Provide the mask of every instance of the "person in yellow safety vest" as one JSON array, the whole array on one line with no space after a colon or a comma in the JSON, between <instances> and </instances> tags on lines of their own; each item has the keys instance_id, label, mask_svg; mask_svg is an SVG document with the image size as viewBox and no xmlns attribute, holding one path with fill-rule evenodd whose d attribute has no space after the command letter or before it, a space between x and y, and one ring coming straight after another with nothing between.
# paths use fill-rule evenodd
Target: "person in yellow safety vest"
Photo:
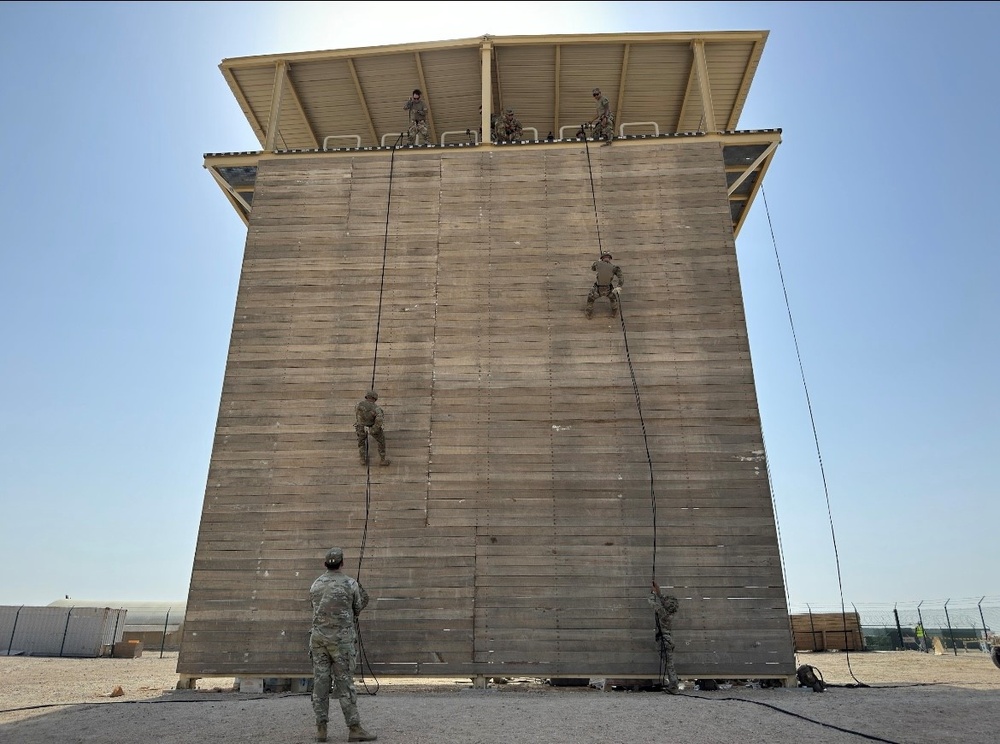
<instances>
[{"instance_id":1,"label":"person in yellow safety vest","mask_svg":"<svg viewBox=\"0 0 1000 744\"><path fill-rule=\"evenodd\" d=\"M918 647L921 652L927 652L927 649L924 629L921 622L918 622L915 628L915 633Z\"/></svg>"}]
</instances>

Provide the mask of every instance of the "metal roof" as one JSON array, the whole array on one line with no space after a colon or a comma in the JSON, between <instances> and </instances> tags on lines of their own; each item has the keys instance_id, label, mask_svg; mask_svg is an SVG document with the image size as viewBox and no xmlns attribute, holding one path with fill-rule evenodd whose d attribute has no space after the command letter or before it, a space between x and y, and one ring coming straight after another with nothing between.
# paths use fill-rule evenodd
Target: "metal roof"
<instances>
[{"instance_id":1,"label":"metal roof","mask_svg":"<svg viewBox=\"0 0 1000 744\"><path fill-rule=\"evenodd\" d=\"M596 86L611 100L617 134L629 138L734 133L767 39L768 31L721 31L570 35L494 36L442 41L223 59L220 68L265 153L378 148L394 145L408 124L403 104L418 87L429 106L430 139L438 145L495 147L478 141L476 133L489 130L489 113L511 107L524 127L529 144L544 145L549 134L557 141L571 138L581 123L592 119L596 110L591 92ZM731 185L739 180L732 196L736 230L780 141L779 130L768 130L754 141L741 140L739 152L725 152ZM244 221L249 217L256 160L231 154L205 155L207 166Z\"/></svg>"}]
</instances>

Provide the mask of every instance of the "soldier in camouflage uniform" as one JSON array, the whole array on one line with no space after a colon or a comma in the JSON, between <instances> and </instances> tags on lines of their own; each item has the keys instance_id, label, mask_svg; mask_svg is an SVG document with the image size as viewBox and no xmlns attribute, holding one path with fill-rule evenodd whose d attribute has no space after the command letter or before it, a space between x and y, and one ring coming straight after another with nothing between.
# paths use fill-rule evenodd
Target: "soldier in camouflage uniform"
<instances>
[{"instance_id":1,"label":"soldier in camouflage uniform","mask_svg":"<svg viewBox=\"0 0 1000 744\"><path fill-rule=\"evenodd\" d=\"M605 140L604 145L610 145L614 137L614 114L611 112L609 99L601 93L600 88L594 88L592 92L596 105L596 116L591 122L593 129L593 138L596 140L601 139Z\"/></svg>"},{"instance_id":2,"label":"soldier in camouflage uniform","mask_svg":"<svg viewBox=\"0 0 1000 744\"><path fill-rule=\"evenodd\" d=\"M523 129L520 121L516 118L512 109L508 108L504 112L498 119L495 126L495 141L500 142L520 142L523 134Z\"/></svg>"},{"instance_id":3,"label":"soldier in camouflage uniform","mask_svg":"<svg viewBox=\"0 0 1000 744\"><path fill-rule=\"evenodd\" d=\"M418 145L418 134L422 139L422 143L426 145L430 144L429 130L428 125L429 109L426 103L422 98L422 92L416 88L404 105L404 110L409 112L409 125L407 133L408 145Z\"/></svg>"},{"instance_id":4,"label":"soldier in camouflage uniform","mask_svg":"<svg viewBox=\"0 0 1000 744\"><path fill-rule=\"evenodd\" d=\"M375 404L379 396L375 390L370 390L362 401L357 404L355 409L356 417L355 429L357 436L360 459L362 464L367 464L368 440L369 432L375 440L377 444L381 465L389 465L390 461L386 456L386 444L384 430L384 414L382 408Z\"/></svg>"},{"instance_id":5,"label":"soldier in camouflage uniform","mask_svg":"<svg viewBox=\"0 0 1000 744\"><path fill-rule=\"evenodd\" d=\"M341 571L344 554L341 548L331 548L327 553L324 561L327 571L313 582L310 593L313 616L310 638L310 653L314 677L312 702L317 724L317 741L326 743L330 694L338 699L349 730L349 741L372 741L378 738L361 727L353 676L358 660L356 625L357 617L369 602L369 595L356 580Z\"/></svg>"},{"instance_id":6,"label":"soldier in camouflage uniform","mask_svg":"<svg viewBox=\"0 0 1000 744\"><path fill-rule=\"evenodd\" d=\"M612 317L617 317L619 310L619 302L620 290L624 283L623 273L619 266L612 263L613 256L607 252L603 252L599 261L595 261L592 265L592 270L597 272L596 280L587 297L586 317L591 319L595 302L599 297L607 296L611 304ZM618 281L617 286L613 283L616 276Z\"/></svg>"},{"instance_id":7,"label":"soldier in camouflage uniform","mask_svg":"<svg viewBox=\"0 0 1000 744\"><path fill-rule=\"evenodd\" d=\"M648 597L648 601L654 608L657 629L656 634L656 639L660 647L660 652L668 683L666 691L672 694L677 694L680 689L674 666L674 645L672 639L672 624L673 616L679 609L679 601L675 596L662 594L659 585L653 580L651 593Z\"/></svg>"}]
</instances>

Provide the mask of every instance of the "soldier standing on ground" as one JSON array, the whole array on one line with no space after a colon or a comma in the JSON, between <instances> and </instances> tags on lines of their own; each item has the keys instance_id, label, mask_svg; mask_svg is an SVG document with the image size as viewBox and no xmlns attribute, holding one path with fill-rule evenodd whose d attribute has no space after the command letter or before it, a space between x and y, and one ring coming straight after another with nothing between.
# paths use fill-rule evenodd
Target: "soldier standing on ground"
<instances>
[{"instance_id":1,"label":"soldier standing on ground","mask_svg":"<svg viewBox=\"0 0 1000 744\"><path fill-rule=\"evenodd\" d=\"M404 105L404 110L409 111L409 124L407 135L409 145L418 145L418 135L422 138L424 146L430 144L429 130L428 126L429 108L424 100L420 89L414 89L411 96Z\"/></svg>"},{"instance_id":2,"label":"soldier standing on ground","mask_svg":"<svg viewBox=\"0 0 1000 744\"><path fill-rule=\"evenodd\" d=\"M356 580L341 571L344 555L341 548L330 548L323 561L327 571L313 582L310 593L313 616L310 637L310 657L312 662L314 679L312 702L317 724L317 742L326 742L330 694L338 699L349 731L348 741L375 741L377 736L368 732L361 726L353 677L358 658L356 624L357 617L369 602L369 595Z\"/></svg>"},{"instance_id":3,"label":"soldier standing on ground","mask_svg":"<svg viewBox=\"0 0 1000 744\"><path fill-rule=\"evenodd\" d=\"M357 436L360 460L362 464L367 465L368 443L369 432L376 442L380 458L380 464L384 466L391 464L386 455L386 446L384 430L384 413L381 407L376 404L378 393L374 390L370 390L362 401L357 404L355 409L356 417L355 429Z\"/></svg>"},{"instance_id":4,"label":"soldier standing on ground","mask_svg":"<svg viewBox=\"0 0 1000 744\"><path fill-rule=\"evenodd\" d=\"M596 298L607 296L611 304L612 317L617 317L619 310L619 302L620 290L624 283L623 273L619 266L612 263L613 256L604 250L599 261L595 261L592 265L592 270L597 272L596 280L587 297L586 317L591 319ZM613 283L616 276L618 281L617 286Z\"/></svg>"},{"instance_id":5,"label":"soldier standing on ground","mask_svg":"<svg viewBox=\"0 0 1000 744\"><path fill-rule=\"evenodd\" d=\"M600 88L594 88L592 92L596 105L596 116L591 122L593 129L593 138L596 140L601 139L605 140L604 145L610 145L614 137L614 114L611 112L609 99L601 93Z\"/></svg>"},{"instance_id":6,"label":"soldier standing on ground","mask_svg":"<svg viewBox=\"0 0 1000 744\"><path fill-rule=\"evenodd\" d=\"M674 666L674 645L672 639L672 624L673 616L679 609L679 601L675 596L662 594L659 585L653 580L652 585L652 591L648 598L648 602L653 606L657 625L656 639L659 644L661 657L663 663L668 684L666 691L672 694L677 694L680 689Z\"/></svg>"}]
</instances>

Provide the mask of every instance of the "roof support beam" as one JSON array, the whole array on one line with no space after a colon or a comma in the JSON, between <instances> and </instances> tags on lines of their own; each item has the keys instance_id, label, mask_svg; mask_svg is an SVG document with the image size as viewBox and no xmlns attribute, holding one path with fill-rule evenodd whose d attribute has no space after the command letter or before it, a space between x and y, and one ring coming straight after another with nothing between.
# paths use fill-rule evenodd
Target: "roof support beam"
<instances>
[{"instance_id":1,"label":"roof support beam","mask_svg":"<svg viewBox=\"0 0 1000 744\"><path fill-rule=\"evenodd\" d=\"M490 142L492 138L491 126L492 96L492 70L493 46L489 36L484 36L480 48L481 72L481 97L480 112L481 120L480 125L482 134L480 142Z\"/></svg>"},{"instance_id":2,"label":"roof support beam","mask_svg":"<svg viewBox=\"0 0 1000 744\"><path fill-rule=\"evenodd\" d=\"M433 117L433 108L430 103L429 96L421 60L420 51L414 53L420 87L428 108L428 128L431 142L436 142L437 138Z\"/></svg>"},{"instance_id":3,"label":"roof support beam","mask_svg":"<svg viewBox=\"0 0 1000 744\"><path fill-rule=\"evenodd\" d=\"M287 79L288 91L295 106L301 117L308 134L312 142L313 149L319 149L319 144L314 129L308 117L302 104L290 75L286 74ZM290 73L290 68L285 72Z\"/></svg>"},{"instance_id":4,"label":"roof support beam","mask_svg":"<svg viewBox=\"0 0 1000 744\"><path fill-rule=\"evenodd\" d=\"M495 69L496 82L497 86L496 92L497 104L497 109L496 113L498 117L502 115L505 107L503 97L503 87L501 77L499 60L496 58L497 52L496 47L493 47L491 59Z\"/></svg>"},{"instance_id":5,"label":"roof support beam","mask_svg":"<svg viewBox=\"0 0 1000 744\"><path fill-rule=\"evenodd\" d=\"M754 44L749 57L750 62L745 66L743 75L736 99L736 103L731 109L731 113L726 126L727 131L732 131L737 128L739 116L750 89L756 67L754 60L758 60L762 54L763 40L758 40Z\"/></svg>"},{"instance_id":6,"label":"roof support beam","mask_svg":"<svg viewBox=\"0 0 1000 744\"><path fill-rule=\"evenodd\" d=\"M208 171L233 204L244 223L248 224L247 216L251 211L251 207L241 195L227 183L214 167L207 167Z\"/></svg>"},{"instance_id":7,"label":"roof support beam","mask_svg":"<svg viewBox=\"0 0 1000 744\"><path fill-rule=\"evenodd\" d=\"M283 60L276 62L270 109L270 113L264 145L264 150L271 151L276 150L276 142L283 89L286 78L287 63Z\"/></svg>"},{"instance_id":8,"label":"roof support beam","mask_svg":"<svg viewBox=\"0 0 1000 744\"><path fill-rule=\"evenodd\" d=\"M622 68L618 88L618 95L616 105L614 110L616 114L618 121L623 121L622 109L624 104L624 95L628 66L630 50L630 44L626 43L624 47Z\"/></svg>"},{"instance_id":9,"label":"roof support beam","mask_svg":"<svg viewBox=\"0 0 1000 744\"><path fill-rule=\"evenodd\" d=\"M728 195L731 196L748 177L752 173L774 152L779 142L772 142L756 160L748 167L742 173L728 188Z\"/></svg>"},{"instance_id":10,"label":"roof support beam","mask_svg":"<svg viewBox=\"0 0 1000 744\"><path fill-rule=\"evenodd\" d=\"M257 138L259 143L263 144L266 138L266 134L251 104L242 88L239 84L232 69L220 66L224 75L228 81L233 92L241 108L246 114L249 122Z\"/></svg>"},{"instance_id":11,"label":"roof support beam","mask_svg":"<svg viewBox=\"0 0 1000 744\"><path fill-rule=\"evenodd\" d=\"M691 43L694 55L694 68L697 74L703 109L703 126L698 129L703 131L714 132L719 131L716 122L714 108L705 52L704 40L697 39Z\"/></svg>"},{"instance_id":12,"label":"roof support beam","mask_svg":"<svg viewBox=\"0 0 1000 744\"><path fill-rule=\"evenodd\" d=\"M561 44L554 45L555 50L554 71L554 92L553 90L554 106L553 119L551 131L555 133L559 131L560 111L560 86L561 64Z\"/></svg>"},{"instance_id":13,"label":"roof support beam","mask_svg":"<svg viewBox=\"0 0 1000 744\"><path fill-rule=\"evenodd\" d=\"M347 62L355 87L361 109L364 117L368 125L369 132L374 143L379 143L379 138L375 128L373 120L367 105L365 94L360 82L354 62L353 58L348 58Z\"/></svg>"}]
</instances>

